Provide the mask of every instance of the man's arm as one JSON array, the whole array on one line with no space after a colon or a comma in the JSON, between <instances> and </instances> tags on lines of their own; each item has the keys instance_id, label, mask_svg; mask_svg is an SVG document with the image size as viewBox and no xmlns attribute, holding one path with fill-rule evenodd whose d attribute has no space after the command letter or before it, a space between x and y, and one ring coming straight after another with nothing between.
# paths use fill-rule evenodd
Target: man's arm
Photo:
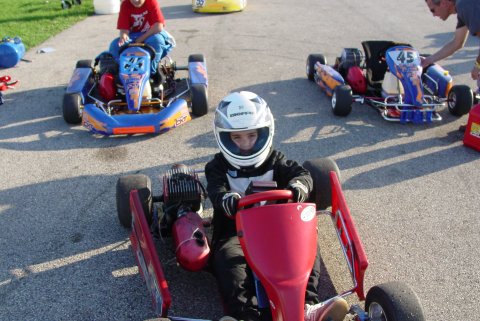
<instances>
[{"instance_id":1,"label":"man's arm","mask_svg":"<svg viewBox=\"0 0 480 321\"><path fill-rule=\"evenodd\" d=\"M477 80L480 78L480 50L478 54L478 55L475 61L474 60L474 65L471 71L471 75L472 79Z\"/></svg>"},{"instance_id":2,"label":"man's arm","mask_svg":"<svg viewBox=\"0 0 480 321\"><path fill-rule=\"evenodd\" d=\"M448 57L464 46L466 40L469 32L467 26L462 26L464 27L457 28L455 32L454 37L451 41L446 44L439 50L435 53L430 56L426 57L422 59L422 67L426 67L431 64Z\"/></svg>"}]
</instances>

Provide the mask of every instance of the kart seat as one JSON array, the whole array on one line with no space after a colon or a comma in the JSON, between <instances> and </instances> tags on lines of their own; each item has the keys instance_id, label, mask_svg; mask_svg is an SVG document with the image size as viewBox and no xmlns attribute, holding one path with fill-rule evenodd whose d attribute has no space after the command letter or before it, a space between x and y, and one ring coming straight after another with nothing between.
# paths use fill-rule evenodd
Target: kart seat
<instances>
[{"instance_id":1,"label":"kart seat","mask_svg":"<svg viewBox=\"0 0 480 321\"><path fill-rule=\"evenodd\" d=\"M385 74L387 70L387 64L385 58L385 52L390 48L394 46L403 45L411 46L409 44L390 41L378 40L374 40L372 41L366 41L362 42L362 46L364 50L365 54L366 72L366 76L368 85L376 89L381 89L382 82L384 78Z\"/></svg>"}]
</instances>

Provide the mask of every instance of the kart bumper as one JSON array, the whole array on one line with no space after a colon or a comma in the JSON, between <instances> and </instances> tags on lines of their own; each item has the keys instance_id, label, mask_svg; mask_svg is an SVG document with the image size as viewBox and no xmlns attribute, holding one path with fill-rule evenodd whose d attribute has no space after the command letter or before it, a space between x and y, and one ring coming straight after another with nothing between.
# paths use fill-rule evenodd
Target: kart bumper
<instances>
[{"instance_id":1,"label":"kart bumper","mask_svg":"<svg viewBox=\"0 0 480 321\"><path fill-rule=\"evenodd\" d=\"M441 103L435 103L423 104L420 106L395 102L389 102L388 97L380 99L371 98L367 98L359 96L354 96L354 102L366 103L372 107L377 108L381 115L384 119L391 122L410 123L420 124L425 123L429 123L442 120L442 116L436 111L445 104Z\"/></svg>"},{"instance_id":2,"label":"kart bumper","mask_svg":"<svg viewBox=\"0 0 480 321\"><path fill-rule=\"evenodd\" d=\"M246 7L247 0L192 0L192 8L194 12L205 13L221 13L241 11Z\"/></svg>"},{"instance_id":3,"label":"kart bumper","mask_svg":"<svg viewBox=\"0 0 480 321\"><path fill-rule=\"evenodd\" d=\"M88 104L83 108L82 121L83 126L94 133L105 135L140 134L147 133L160 134L179 126L191 120L191 117L186 100L178 99L163 109L156 113L140 113L132 114L126 113L122 114L110 115L94 104Z\"/></svg>"}]
</instances>

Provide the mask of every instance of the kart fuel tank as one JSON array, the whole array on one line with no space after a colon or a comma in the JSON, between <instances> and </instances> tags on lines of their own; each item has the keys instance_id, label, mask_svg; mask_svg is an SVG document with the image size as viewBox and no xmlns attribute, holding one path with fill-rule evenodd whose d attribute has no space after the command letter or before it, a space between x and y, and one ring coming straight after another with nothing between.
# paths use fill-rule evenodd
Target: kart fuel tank
<instances>
[{"instance_id":1,"label":"kart fuel tank","mask_svg":"<svg viewBox=\"0 0 480 321\"><path fill-rule=\"evenodd\" d=\"M176 253L177 262L185 269L191 271L198 271L204 268L207 264L209 256L210 250L204 228L202 219L198 213L191 211L186 211L188 212L180 213L172 227L172 232Z\"/></svg>"},{"instance_id":2,"label":"kart fuel tank","mask_svg":"<svg viewBox=\"0 0 480 321\"><path fill-rule=\"evenodd\" d=\"M436 95L443 98L446 98L452 86L452 78L448 71L444 69L444 68L437 64L433 64L427 68L422 78L426 92L431 95Z\"/></svg>"},{"instance_id":3,"label":"kart fuel tank","mask_svg":"<svg viewBox=\"0 0 480 321\"><path fill-rule=\"evenodd\" d=\"M5 37L0 43L0 68L10 68L15 66L23 57L25 53L25 47L23 43L19 37L11 38Z\"/></svg>"},{"instance_id":4,"label":"kart fuel tank","mask_svg":"<svg viewBox=\"0 0 480 321\"><path fill-rule=\"evenodd\" d=\"M470 110L467 125L465 132L463 141L464 145L472 148L480 152L480 103Z\"/></svg>"}]
</instances>

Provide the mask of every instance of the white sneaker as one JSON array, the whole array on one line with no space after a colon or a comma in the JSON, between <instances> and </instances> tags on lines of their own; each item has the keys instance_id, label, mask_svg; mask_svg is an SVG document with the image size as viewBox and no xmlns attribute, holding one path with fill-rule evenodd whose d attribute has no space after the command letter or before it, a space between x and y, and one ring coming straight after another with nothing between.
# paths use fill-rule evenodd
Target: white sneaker
<instances>
[{"instance_id":1,"label":"white sneaker","mask_svg":"<svg viewBox=\"0 0 480 321\"><path fill-rule=\"evenodd\" d=\"M325 320L334 321L343 321L349 310L349 306L345 299L341 298L334 298L334 299L325 304L321 303L313 305L306 304L305 307L304 320L307 321L327 321Z\"/></svg>"},{"instance_id":2,"label":"white sneaker","mask_svg":"<svg viewBox=\"0 0 480 321\"><path fill-rule=\"evenodd\" d=\"M234 318L229 316L224 316L217 321L236 321L238 320Z\"/></svg>"}]
</instances>

